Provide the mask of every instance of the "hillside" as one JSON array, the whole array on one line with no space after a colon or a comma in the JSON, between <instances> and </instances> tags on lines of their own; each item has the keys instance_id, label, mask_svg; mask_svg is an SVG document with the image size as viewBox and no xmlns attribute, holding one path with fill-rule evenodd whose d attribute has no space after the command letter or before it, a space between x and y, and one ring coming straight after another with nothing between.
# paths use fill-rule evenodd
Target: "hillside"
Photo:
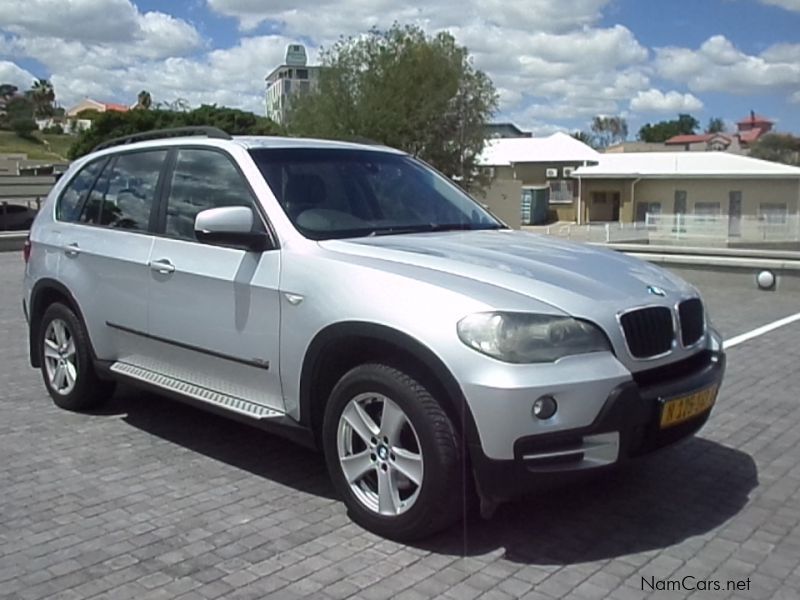
<instances>
[{"instance_id":1,"label":"hillside","mask_svg":"<svg viewBox=\"0 0 800 600\"><path fill-rule=\"evenodd\" d=\"M67 151L75 140L75 136L38 133L34 134L43 142L38 144L18 137L15 133L8 131L0 131L0 154L7 153L26 153L31 160L43 160L66 161Z\"/></svg>"}]
</instances>

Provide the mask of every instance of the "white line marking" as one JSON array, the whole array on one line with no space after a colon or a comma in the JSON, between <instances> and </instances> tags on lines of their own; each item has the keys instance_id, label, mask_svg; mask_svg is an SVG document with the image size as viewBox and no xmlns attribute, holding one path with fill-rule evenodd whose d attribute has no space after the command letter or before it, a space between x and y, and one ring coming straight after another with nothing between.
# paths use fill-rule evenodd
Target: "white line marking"
<instances>
[{"instance_id":1,"label":"white line marking","mask_svg":"<svg viewBox=\"0 0 800 600\"><path fill-rule=\"evenodd\" d=\"M783 318L734 337L724 341L723 346L726 350L749 340L767 333L796 321L800 321L800 312Z\"/></svg>"}]
</instances>

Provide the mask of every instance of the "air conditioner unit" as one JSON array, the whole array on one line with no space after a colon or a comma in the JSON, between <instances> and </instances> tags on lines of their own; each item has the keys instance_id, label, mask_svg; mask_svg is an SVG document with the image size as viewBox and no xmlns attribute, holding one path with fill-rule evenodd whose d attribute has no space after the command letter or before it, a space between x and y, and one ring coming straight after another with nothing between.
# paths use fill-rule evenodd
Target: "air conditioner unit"
<instances>
[{"instance_id":1,"label":"air conditioner unit","mask_svg":"<svg viewBox=\"0 0 800 600\"><path fill-rule=\"evenodd\" d=\"M575 170L575 167L564 167L563 170L563 176L566 180L566 178L570 178Z\"/></svg>"},{"instance_id":2,"label":"air conditioner unit","mask_svg":"<svg viewBox=\"0 0 800 600\"><path fill-rule=\"evenodd\" d=\"M546 178L553 179L558 178L558 169L556 168L547 168L545 173L546 177Z\"/></svg>"}]
</instances>

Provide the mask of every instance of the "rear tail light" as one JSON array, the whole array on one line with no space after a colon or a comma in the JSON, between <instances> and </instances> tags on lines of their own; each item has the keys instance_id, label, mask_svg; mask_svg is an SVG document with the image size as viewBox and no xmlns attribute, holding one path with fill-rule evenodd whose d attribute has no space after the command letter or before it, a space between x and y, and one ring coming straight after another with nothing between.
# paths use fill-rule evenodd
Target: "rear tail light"
<instances>
[{"instance_id":1,"label":"rear tail light","mask_svg":"<svg viewBox=\"0 0 800 600\"><path fill-rule=\"evenodd\" d=\"M31 252L31 242L29 236L24 243L23 248L23 258L26 265L29 261Z\"/></svg>"}]
</instances>

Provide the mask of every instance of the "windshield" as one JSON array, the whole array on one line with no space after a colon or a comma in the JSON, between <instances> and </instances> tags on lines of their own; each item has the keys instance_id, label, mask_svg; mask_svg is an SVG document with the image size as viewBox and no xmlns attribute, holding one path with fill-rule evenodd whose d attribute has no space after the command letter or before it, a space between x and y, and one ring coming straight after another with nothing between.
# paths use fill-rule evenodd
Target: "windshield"
<instances>
[{"instance_id":1,"label":"windshield","mask_svg":"<svg viewBox=\"0 0 800 600\"><path fill-rule=\"evenodd\" d=\"M251 154L284 210L297 229L305 236L315 240L392 234L455 230L499 229L505 227L457 186L419 161L405 155L377 151L317 148L282 148L278 149L251 149Z\"/></svg>"}]
</instances>

